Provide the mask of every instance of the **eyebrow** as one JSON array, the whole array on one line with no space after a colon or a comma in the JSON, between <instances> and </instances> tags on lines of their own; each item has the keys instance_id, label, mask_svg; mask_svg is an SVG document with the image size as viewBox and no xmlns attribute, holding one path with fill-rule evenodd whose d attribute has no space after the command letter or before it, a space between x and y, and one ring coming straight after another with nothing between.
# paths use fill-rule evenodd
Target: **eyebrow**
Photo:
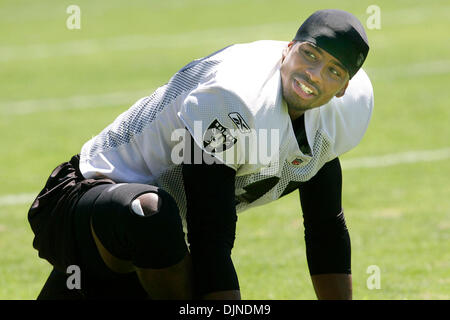
<instances>
[{"instance_id":1,"label":"eyebrow","mask_svg":"<svg viewBox=\"0 0 450 320\"><path fill-rule=\"evenodd\" d=\"M344 70L348 72L347 68L340 63L340 62L334 59L332 59L331 62L333 63ZM323 53L324 53L322 49L321 49L315 45L311 43L306 43L310 46L316 50L321 54L323 55Z\"/></svg>"}]
</instances>

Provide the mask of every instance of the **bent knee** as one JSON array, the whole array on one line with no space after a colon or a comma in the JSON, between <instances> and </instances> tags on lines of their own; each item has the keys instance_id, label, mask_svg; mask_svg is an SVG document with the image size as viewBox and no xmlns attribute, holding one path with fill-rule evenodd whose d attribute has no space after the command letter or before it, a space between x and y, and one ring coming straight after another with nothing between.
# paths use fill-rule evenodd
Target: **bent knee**
<instances>
[{"instance_id":1,"label":"bent knee","mask_svg":"<svg viewBox=\"0 0 450 320\"><path fill-rule=\"evenodd\" d=\"M128 225L133 230L128 230L128 239L133 245L133 250L132 259L135 266L142 268L153 268L157 269L167 267L179 262L186 255L187 249L181 219L177 205L174 199L164 190L158 189L157 192L152 192L141 194L132 201L130 206L134 216Z\"/></svg>"},{"instance_id":2,"label":"bent knee","mask_svg":"<svg viewBox=\"0 0 450 320\"><path fill-rule=\"evenodd\" d=\"M136 199L132 201L131 206L132 211L137 214L143 216L150 216L158 212L162 205L162 198L155 193L146 193L137 197Z\"/></svg>"},{"instance_id":3,"label":"bent knee","mask_svg":"<svg viewBox=\"0 0 450 320\"><path fill-rule=\"evenodd\" d=\"M156 187L136 184L125 184L107 193L103 193L94 209L92 224L98 239L111 254L121 260L131 261L134 266L144 268L163 268L179 262L185 255L187 251L181 219L176 202L167 192Z\"/></svg>"},{"instance_id":4,"label":"bent knee","mask_svg":"<svg viewBox=\"0 0 450 320\"><path fill-rule=\"evenodd\" d=\"M170 194L163 190L158 188L154 191L150 191L139 195L130 203L130 208L132 212L140 216L147 217L154 215L157 213L163 213L165 218L169 220L176 219L179 217L179 210L175 200Z\"/></svg>"}]
</instances>

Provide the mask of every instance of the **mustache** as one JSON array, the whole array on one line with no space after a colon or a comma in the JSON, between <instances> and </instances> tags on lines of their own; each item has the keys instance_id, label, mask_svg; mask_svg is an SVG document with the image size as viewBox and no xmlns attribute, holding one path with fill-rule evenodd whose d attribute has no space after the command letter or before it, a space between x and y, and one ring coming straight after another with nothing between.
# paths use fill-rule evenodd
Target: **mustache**
<instances>
[{"instance_id":1,"label":"mustache","mask_svg":"<svg viewBox=\"0 0 450 320\"><path fill-rule=\"evenodd\" d=\"M321 93L321 91L317 84L311 80L309 76L305 74L294 74L294 78L300 79L302 80L315 89L317 93L317 95L320 95Z\"/></svg>"}]
</instances>

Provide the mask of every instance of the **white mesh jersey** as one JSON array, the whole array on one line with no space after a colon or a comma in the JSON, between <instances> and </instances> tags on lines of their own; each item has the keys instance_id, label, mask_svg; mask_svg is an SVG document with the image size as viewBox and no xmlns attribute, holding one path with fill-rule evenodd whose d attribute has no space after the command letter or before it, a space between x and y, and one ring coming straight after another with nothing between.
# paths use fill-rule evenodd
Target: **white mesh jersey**
<instances>
[{"instance_id":1,"label":"white mesh jersey","mask_svg":"<svg viewBox=\"0 0 450 320\"><path fill-rule=\"evenodd\" d=\"M299 148L285 102L282 98L280 70L282 51L289 43L269 40L229 46L207 57L193 61L175 74L168 83L158 89L151 95L139 100L99 134L87 142L82 148L80 158L80 170L85 178L107 177L117 182L127 182L151 184L162 188L172 195L180 208L180 213L185 225L186 205L180 162L173 160L181 141L176 132L186 127L199 146L236 171L237 212L278 199L291 181L301 182L311 179L325 163L355 147L361 140L368 126L373 107L373 91L369 78L362 69L351 80L344 96L340 98L334 98L325 105L305 112L305 127L311 154L303 154Z\"/></svg>"}]
</instances>

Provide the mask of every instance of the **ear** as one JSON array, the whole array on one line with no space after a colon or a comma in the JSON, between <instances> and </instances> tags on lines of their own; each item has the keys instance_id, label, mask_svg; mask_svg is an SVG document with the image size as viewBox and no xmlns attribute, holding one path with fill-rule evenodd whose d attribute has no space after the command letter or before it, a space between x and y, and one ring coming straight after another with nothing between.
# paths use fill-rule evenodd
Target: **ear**
<instances>
[{"instance_id":1,"label":"ear","mask_svg":"<svg viewBox=\"0 0 450 320\"><path fill-rule=\"evenodd\" d=\"M287 55L290 50L295 42L296 41L292 41L288 43L287 47L285 47L282 53L282 62L283 62Z\"/></svg>"},{"instance_id":2,"label":"ear","mask_svg":"<svg viewBox=\"0 0 450 320\"><path fill-rule=\"evenodd\" d=\"M348 79L346 83L344 86L335 96L339 98L343 96L344 95L349 83Z\"/></svg>"}]
</instances>

